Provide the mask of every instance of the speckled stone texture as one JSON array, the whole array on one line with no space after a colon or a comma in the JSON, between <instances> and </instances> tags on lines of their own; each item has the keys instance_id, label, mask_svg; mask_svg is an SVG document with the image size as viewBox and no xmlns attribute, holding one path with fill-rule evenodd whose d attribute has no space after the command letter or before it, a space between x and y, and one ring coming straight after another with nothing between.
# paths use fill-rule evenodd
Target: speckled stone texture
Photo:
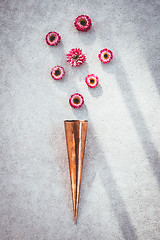
<instances>
[{"instance_id":1,"label":"speckled stone texture","mask_svg":"<svg viewBox=\"0 0 160 240\"><path fill-rule=\"evenodd\" d=\"M24 1L12 0L1 0L1 39L1 136L0 206L0 240L148 240L160 240L160 234L160 65L160 0L138 0L107 0L82 0L78 1L68 0L48 1L28 0ZM63 120L67 119L88 119L88 130L81 188L77 225L74 225L70 180ZM78 47L82 48L87 58L87 63L77 68L70 66L66 61L66 55L70 49ZM78 32L74 26L74 19L78 16L86 13L92 19L93 27L86 33ZM69 107L68 98L77 91L84 96L85 104L81 109L76 110ZM46 44L45 36L50 31L56 31L61 35L62 41L57 47L51 47ZM113 51L114 56L111 62L105 65L98 60L98 53L102 48L107 48ZM51 68L56 65L64 66L66 74L62 81L54 81L50 75ZM100 78L100 85L95 89L89 89L85 83L85 76L94 73Z\"/></svg>"}]
</instances>

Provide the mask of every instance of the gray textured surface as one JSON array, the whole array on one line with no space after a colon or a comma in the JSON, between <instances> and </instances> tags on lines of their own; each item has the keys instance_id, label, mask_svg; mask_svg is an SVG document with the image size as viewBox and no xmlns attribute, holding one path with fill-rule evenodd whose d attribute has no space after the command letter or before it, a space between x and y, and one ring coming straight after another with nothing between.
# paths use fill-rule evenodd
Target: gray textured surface
<instances>
[{"instance_id":1,"label":"gray textured surface","mask_svg":"<svg viewBox=\"0 0 160 240\"><path fill-rule=\"evenodd\" d=\"M1 147L1 170L0 179L1 183L0 212L0 240L90 240L139 240L160 240L160 235L160 119L160 59L159 54L160 18L160 1L122 1L88 1L60 1L17 1L1 0L1 73ZM88 119L89 123L84 164L77 226L74 225L68 164L63 122L66 119ZM73 68L67 64L65 55L73 46L82 48L87 57L88 63L78 68ZM92 18L93 27L88 33L80 33L73 27L73 20L80 14L87 14ZM75 92L83 93L85 100L85 106L79 110L72 110L68 103L69 96ZM45 35L52 30L60 33L63 41L56 47L49 47L45 42ZM99 50L106 47L114 52L114 58L110 64L102 65L97 57ZM64 80L58 82L51 80L50 71L54 65L61 65L65 68L66 74ZM101 85L94 90L89 90L84 82L84 77L90 73L98 74Z\"/></svg>"}]
</instances>

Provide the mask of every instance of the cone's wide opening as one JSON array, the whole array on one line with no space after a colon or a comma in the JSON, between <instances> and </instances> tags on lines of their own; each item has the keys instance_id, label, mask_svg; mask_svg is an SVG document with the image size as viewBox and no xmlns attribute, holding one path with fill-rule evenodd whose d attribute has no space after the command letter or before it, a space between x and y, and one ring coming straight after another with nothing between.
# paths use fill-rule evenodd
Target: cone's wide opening
<instances>
[{"instance_id":1,"label":"cone's wide opening","mask_svg":"<svg viewBox=\"0 0 160 240\"><path fill-rule=\"evenodd\" d=\"M88 122L88 120L66 120L63 122Z\"/></svg>"}]
</instances>

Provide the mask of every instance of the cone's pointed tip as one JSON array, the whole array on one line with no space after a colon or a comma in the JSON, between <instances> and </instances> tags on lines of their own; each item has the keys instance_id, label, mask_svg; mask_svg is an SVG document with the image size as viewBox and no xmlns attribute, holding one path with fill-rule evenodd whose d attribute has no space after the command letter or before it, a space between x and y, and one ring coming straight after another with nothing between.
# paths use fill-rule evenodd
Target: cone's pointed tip
<instances>
[{"instance_id":1,"label":"cone's pointed tip","mask_svg":"<svg viewBox=\"0 0 160 240\"><path fill-rule=\"evenodd\" d=\"M74 222L76 226L77 220L77 216L74 216Z\"/></svg>"},{"instance_id":2,"label":"cone's pointed tip","mask_svg":"<svg viewBox=\"0 0 160 240\"><path fill-rule=\"evenodd\" d=\"M77 220L77 207L74 212L74 222L76 226Z\"/></svg>"}]
</instances>

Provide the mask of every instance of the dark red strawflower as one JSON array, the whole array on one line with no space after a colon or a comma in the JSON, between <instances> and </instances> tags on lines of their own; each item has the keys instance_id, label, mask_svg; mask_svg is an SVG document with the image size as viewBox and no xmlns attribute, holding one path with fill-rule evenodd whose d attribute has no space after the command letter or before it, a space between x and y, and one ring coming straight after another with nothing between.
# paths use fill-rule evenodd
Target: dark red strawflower
<instances>
[{"instance_id":1,"label":"dark red strawflower","mask_svg":"<svg viewBox=\"0 0 160 240\"><path fill-rule=\"evenodd\" d=\"M54 80L58 80L62 79L65 74L64 68L60 66L56 66L52 68L51 73L52 78L56 79Z\"/></svg>"},{"instance_id":2,"label":"dark red strawflower","mask_svg":"<svg viewBox=\"0 0 160 240\"><path fill-rule=\"evenodd\" d=\"M74 24L77 30L80 31L86 32L91 28L92 24L91 19L86 15L81 15L79 16L75 19L75 20Z\"/></svg>"},{"instance_id":3,"label":"dark red strawflower","mask_svg":"<svg viewBox=\"0 0 160 240\"><path fill-rule=\"evenodd\" d=\"M84 103L84 99L82 95L78 93L76 93L72 95L71 96L69 100L69 102L71 106L72 107L76 109L77 108L83 107L82 106Z\"/></svg>"},{"instance_id":4,"label":"dark red strawflower","mask_svg":"<svg viewBox=\"0 0 160 240\"><path fill-rule=\"evenodd\" d=\"M46 36L46 41L48 45L53 46L58 45L61 39L60 35L56 32L49 32Z\"/></svg>"}]
</instances>

